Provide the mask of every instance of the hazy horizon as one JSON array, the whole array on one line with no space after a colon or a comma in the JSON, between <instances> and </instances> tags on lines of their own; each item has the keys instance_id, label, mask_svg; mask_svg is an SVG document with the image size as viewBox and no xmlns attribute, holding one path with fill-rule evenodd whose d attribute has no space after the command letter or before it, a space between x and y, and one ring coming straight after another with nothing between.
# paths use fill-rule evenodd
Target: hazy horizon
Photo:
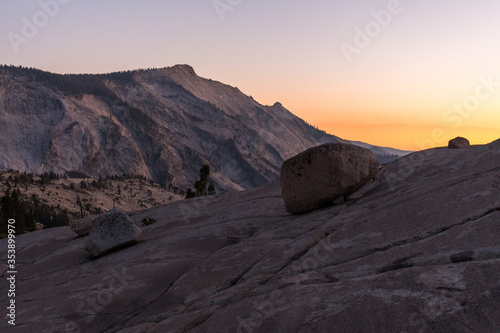
<instances>
[{"instance_id":1,"label":"hazy horizon","mask_svg":"<svg viewBox=\"0 0 500 333\"><path fill-rule=\"evenodd\" d=\"M363 141L375 145L414 150L446 145L449 139L464 135L474 144L483 144L498 139L500 115L495 109L500 103L500 75L495 59L497 48L493 42L500 34L499 23L495 16L500 3L483 1L482 6L464 1L366 1L362 3L286 2L197 0L186 3L182 1L140 3L136 1L120 1L42 0L38 1L10 2L4 8L0 32L0 63L26 66L57 73L105 73L142 68L161 68L181 64L191 65L200 76L235 86L261 103L269 105L279 102L296 115L330 133L349 140Z\"/></svg>"}]
</instances>

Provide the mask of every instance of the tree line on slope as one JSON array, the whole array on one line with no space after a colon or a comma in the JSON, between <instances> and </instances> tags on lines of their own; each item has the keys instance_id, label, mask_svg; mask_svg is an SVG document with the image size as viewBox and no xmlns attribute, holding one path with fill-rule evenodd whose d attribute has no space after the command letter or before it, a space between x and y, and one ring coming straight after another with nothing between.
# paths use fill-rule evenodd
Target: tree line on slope
<instances>
[{"instance_id":1,"label":"tree line on slope","mask_svg":"<svg viewBox=\"0 0 500 333\"><path fill-rule=\"evenodd\" d=\"M16 234L37 230L37 222L39 227L48 228L68 225L70 218L77 218L77 216L60 207L60 205L55 205L44 202L35 194L28 195L28 185L38 187L41 191L45 191L45 186L55 180L68 179L67 174L61 175L51 172L38 174L18 172L11 169L4 173L0 173L0 179L6 187L4 193L0 195L0 238L4 238L7 233L8 223L8 219L16 219ZM136 176L126 174L111 176L90 181L83 180L75 186L72 181L69 185L59 184L62 188L73 191L78 195L75 204L80 207L80 214L99 214L103 212L100 206L92 207L90 203L79 197L79 191L97 189L103 191L113 187L111 181L139 180L140 187L147 184L154 185L155 183L143 176ZM76 174L81 177L83 173L73 172L68 172L68 174ZM159 184L161 188L166 189L166 186ZM121 190L120 185L118 185L118 194ZM25 194L20 190L26 190Z\"/></svg>"},{"instance_id":2,"label":"tree line on slope","mask_svg":"<svg viewBox=\"0 0 500 333\"><path fill-rule=\"evenodd\" d=\"M10 219L15 219L15 224L16 234L22 234L27 231L32 231L36 230L36 222L43 224L47 228L68 225L69 219L68 214L66 210L55 210L53 206L49 206L40 202L34 194L31 202L22 198L20 188L12 190L7 189L4 194L0 199L1 208L0 211L0 234L6 234L8 221Z\"/></svg>"},{"instance_id":3,"label":"tree line on slope","mask_svg":"<svg viewBox=\"0 0 500 333\"><path fill-rule=\"evenodd\" d=\"M37 69L20 66L16 66L0 65L0 73L7 73L18 77L22 77L26 78L28 82L39 82L55 90L64 94L81 98L85 94L91 94L106 98L112 101L119 99L117 95L106 86L105 81L106 79L125 84L133 82L133 77L136 72L144 70L118 72L107 74L55 74Z\"/></svg>"}]
</instances>

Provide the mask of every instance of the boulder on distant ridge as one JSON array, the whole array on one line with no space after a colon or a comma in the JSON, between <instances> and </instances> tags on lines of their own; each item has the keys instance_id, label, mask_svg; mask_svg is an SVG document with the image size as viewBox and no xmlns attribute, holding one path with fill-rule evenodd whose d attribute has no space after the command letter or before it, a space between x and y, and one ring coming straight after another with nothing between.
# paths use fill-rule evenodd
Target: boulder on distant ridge
<instances>
[{"instance_id":1,"label":"boulder on distant ridge","mask_svg":"<svg viewBox=\"0 0 500 333\"><path fill-rule=\"evenodd\" d=\"M281 168L281 176L282 196L288 212L294 214L300 214L330 205L336 198L352 194L376 176L380 167L379 162L374 153L367 149L350 144L340 143L327 143L307 150L285 161Z\"/></svg>"},{"instance_id":2,"label":"boulder on distant ridge","mask_svg":"<svg viewBox=\"0 0 500 333\"><path fill-rule=\"evenodd\" d=\"M125 212L118 208L115 208L97 217L94 225L90 232L85 248L92 256L98 256L112 249L137 242L142 234L142 230L135 225Z\"/></svg>"},{"instance_id":3,"label":"boulder on distant ridge","mask_svg":"<svg viewBox=\"0 0 500 333\"><path fill-rule=\"evenodd\" d=\"M457 138L450 140L448 146L449 149L465 149L470 147L470 141L465 138L461 137L457 137Z\"/></svg>"}]
</instances>

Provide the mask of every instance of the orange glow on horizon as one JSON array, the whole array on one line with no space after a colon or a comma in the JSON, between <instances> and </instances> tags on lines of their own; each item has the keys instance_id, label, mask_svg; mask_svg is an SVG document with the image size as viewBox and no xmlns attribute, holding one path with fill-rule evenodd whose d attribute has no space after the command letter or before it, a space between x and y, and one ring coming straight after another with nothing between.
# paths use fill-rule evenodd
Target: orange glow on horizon
<instances>
[{"instance_id":1,"label":"orange glow on horizon","mask_svg":"<svg viewBox=\"0 0 500 333\"><path fill-rule=\"evenodd\" d=\"M379 146L388 147L404 150L417 151L437 147L447 146L448 141L458 136L466 137L473 144L486 144L499 139L499 130L488 128L463 127L455 129L448 127L425 125L392 124L372 125L318 123L318 127L343 139L355 141L360 141Z\"/></svg>"},{"instance_id":2,"label":"orange glow on horizon","mask_svg":"<svg viewBox=\"0 0 500 333\"><path fill-rule=\"evenodd\" d=\"M466 137L472 144L487 144L500 138L500 113L496 110L500 109L500 94L494 93L489 99L479 102L477 107L468 111L465 107L464 103L474 92L477 83L473 79L470 84L462 89L459 93L441 95L437 92L414 96L410 94L391 99L389 94L383 98L371 92L365 95L364 91L353 92L349 95L335 95L333 92L328 105L326 96L308 95L291 94L284 104L290 111L310 123L329 133L347 140L360 141L374 145L414 151L443 146L447 146L448 141L458 136ZM456 105L461 105L457 112Z\"/></svg>"}]
</instances>

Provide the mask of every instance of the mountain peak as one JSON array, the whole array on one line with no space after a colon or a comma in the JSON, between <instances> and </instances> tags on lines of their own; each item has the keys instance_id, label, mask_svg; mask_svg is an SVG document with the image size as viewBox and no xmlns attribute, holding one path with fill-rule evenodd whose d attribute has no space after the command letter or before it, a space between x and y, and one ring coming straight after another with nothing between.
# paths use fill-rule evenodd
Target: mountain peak
<instances>
[{"instance_id":1,"label":"mountain peak","mask_svg":"<svg viewBox=\"0 0 500 333\"><path fill-rule=\"evenodd\" d=\"M197 75L193 67L189 65L185 64L177 64L173 66L169 68L169 69L181 72L192 75Z\"/></svg>"}]
</instances>

